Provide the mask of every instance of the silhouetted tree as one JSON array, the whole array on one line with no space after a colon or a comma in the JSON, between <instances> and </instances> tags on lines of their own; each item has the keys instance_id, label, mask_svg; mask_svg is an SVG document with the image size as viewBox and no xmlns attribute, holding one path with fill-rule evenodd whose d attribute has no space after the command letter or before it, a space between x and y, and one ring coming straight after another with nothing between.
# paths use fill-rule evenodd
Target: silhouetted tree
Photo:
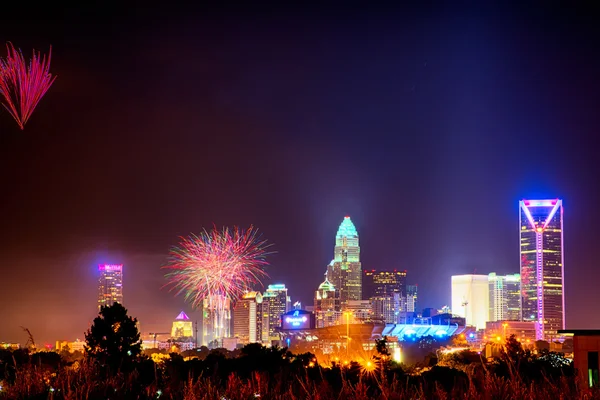
<instances>
[{"instance_id":1,"label":"silhouetted tree","mask_svg":"<svg viewBox=\"0 0 600 400\"><path fill-rule=\"evenodd\" d=\"M210 350L205 346L201 346L197 355L200 360L204 360L210 352Z\"/></svg>"},{"instance_id":2,"label":"silhouetted tree","mask_svg":"<svg viewBox=\"0 0 600 400\"><path fill-rule=\"evenodd\" d=\"M468 343L464 334L456 334L458 335L453 335L451 338L451 345L454 347L467 347Z\"/></svg>"},{"instance_id":3,"label":"silhouetted tree","mask_svg":"<svg viewBox=\"0 0 600 400\"><path fill-rule=\"evenodd\" d=\"M390 354L387 344L387 336L383 336L380 340L376 340L376 351L382 356L389 356Z\"/></svg>"},{"instance_id":4,"label":"silhouetted tree","mask_svg":"<svg viewBox=\"0 0 600 400\"><path fill-rule=\"evenodd\" d=\"M38 352L31 355L31 363L37 366L57 370L61 365L61 358L59 354L55 352L49 352L43 351L45 352Z\"/></svg>"},{"instance_id":5,"label":"silhouetted tree","mask_svg":"<svg viewBox=\"0 0 600 400\"><path fill-rule=\"evenodd\" d=\"M293 360L293 355L285 349L274 346L268 348L256 343L253 343L246 345L241 349L240 356L237 363L238 366L245 376L249 376L250 372L255 371L266 371L274 373L280 369L285 364L289 364L289 362Z\"/></svg>"},{"instance_id":6,"label":"silhouetted tree","mask_svg":"<svg viewBox=\"0 0 600 400\"><path fill-rule=\"evenodd\" d=\"M422 377L425 382L425 389L434 390L436 389L438 385L441 385L447 393L448 393L461 387L463 394L468 384L469 378L465 372L447 367L434 366L430 370L423 373ZM426 391L427 398L433 398L433 393L427 393Z\"/></svg>"},{"instance_id":7,"label":"silhouetted tree","mask_svg":"<svg viewBox=\"0 0 600 400\"><path fill-rule=\"evenodd\" d=\"M571 377L575 376L575 370L572 361L564 357L564 354L553 352L543 351L534 359L534 364L541 372L542 378L553 379L558 379L563 376Z\"/></svg>"},{"instance_id":8,"label":"silhouetted tree","mask_svg":"<svg viewBox=\"0 0 600 400\"><path fill-rule=\"evenodd\" d=\"M71 358L71 350L69 345L67 344L62 347L59 353L62 359L66 361L67 363L72 361Z\"/></svg>"},{"instance_id":9,"label":"silhouetted tree","mask_svg":"<svg viewBox=\"0 0 600 400\"><path fill-rule=\"evenodd\" d=\"M541 340L536 340L535 343L535 349L540 352L545 350L548 351L550 350L550 346L549 342Z\"/></svg>"},{"instance_id":10,"label":"silhouetted tree","mask_svg":"<svg viewBox=\"0 0 600 400\"><path fill-rule=\"evenodd\" d=\"M30 361L30 355L28 349L18 349L14 350L2 349L0 351L0 381L4 380L7 382L13 382L16 377L16 371L22 367Z\"/></svg>"},{"instance_id":11,"label":"silhouetted tree","mask_svg":"<svg viewBox=\"0 0 600 400\"><path fill-rule=\"evenodd\" d=\"M509 360L514 363L519 363L522 359L526 357L527 355L522 346L520 342L519 342L513 333L509 338L506 339L505 345L502 352L503 357L505 357Z\"/></svg>"},{"instance_id":12,"label":"silhouetted tree","mask_svg":"<svg viewBox=\"0 0 600 400\"><path fill-rule=\"evenodd\" d=\"M83 351L77 350L71 354L71 359L69 359L73 362L74 361L79 361L83 359L84 357Z\"/></svg>"},{"instance_id":13,"label":"silhouetted tree","mask_svg":"<svg viewBox=\"0 0 600 400\"><path fill-rule=\"evenodd\" d=\"M466 371L467 367L472 364L476 364L483 365L483 360L481 355L474 351L468 350L463 350L458 352L444 354L443 352L438 354L439 359L438 365Z\"/></svg>"},{"instance_id":14,"label":"silhouetted tree","mask_svg":"<svg viewBox=\"0 0 600 400\"><path fill-rule=\"evenodd\" d=\"M116 303L111 306L103 306L100 311L99 316L95 318L92 326L85 335L86 343L85 350L87 355L96 361L101 365L106 366L113 372L120 370L125 371L130 369L133 363L141 353L141 345L140 334L137 328L137 319L128 316L127 311L121 304Z\"/></svg>"}]
</instances>

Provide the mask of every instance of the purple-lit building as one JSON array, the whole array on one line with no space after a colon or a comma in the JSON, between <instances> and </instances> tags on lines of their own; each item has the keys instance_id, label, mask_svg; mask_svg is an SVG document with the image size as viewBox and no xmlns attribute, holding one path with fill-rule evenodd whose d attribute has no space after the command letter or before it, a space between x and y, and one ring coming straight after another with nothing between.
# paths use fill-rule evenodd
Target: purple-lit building
<instances>
[{"instance_id":1,"label":"purple-lit building","mask_svg":"<svg viewBox=\"0 0 600 400\"><path fill-rule=\"evenodd\" d=\"M123 264L100 264L98 267L100 273L98 289L98 306L99 310L103 306L109 306L117 302L123 304L122 280Z\"/></svg>"},{"instance_id":2,"label":"purple-lit building","mask_svg":"<svg viewBox=\"0 0 600 400\"><path fill-rule=\"evenodd\" d=\"M557 331L565 328L564 279L563 219L563 209L562 200L558 199L550 200L521 200L519 206L520 212L521 304L523 321L536 322L536 340L550 340L557 335Z\"/></svg>"}]
</instances>

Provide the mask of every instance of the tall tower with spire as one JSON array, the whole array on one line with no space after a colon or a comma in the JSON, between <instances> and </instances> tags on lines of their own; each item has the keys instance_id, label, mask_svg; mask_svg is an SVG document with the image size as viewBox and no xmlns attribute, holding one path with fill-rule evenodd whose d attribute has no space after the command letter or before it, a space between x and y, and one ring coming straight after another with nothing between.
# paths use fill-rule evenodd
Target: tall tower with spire
<instances>
[{"instance_id":1,"label":"tall tower with spire","mask_svg":"<svg viewBox=\"0 0 600 400\"><path fill-rule=\"evenodd\" d=\"M360 259L360 251L358 234L354 225L349 216L346 216L340 225L336 235L334 251L334 258L327 269L327 278L333 285L336 289L340 302L342 308L349 300L362 300L362 271Z\"/></svg>"}]
</instances>

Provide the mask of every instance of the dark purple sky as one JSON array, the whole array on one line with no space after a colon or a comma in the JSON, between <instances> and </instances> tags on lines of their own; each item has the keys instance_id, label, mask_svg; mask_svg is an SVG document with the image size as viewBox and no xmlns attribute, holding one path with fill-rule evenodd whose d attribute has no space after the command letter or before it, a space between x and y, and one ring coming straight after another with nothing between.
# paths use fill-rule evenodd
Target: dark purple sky
<instances>
[{"instance_id":1,"label":"dark purple sky","mask_svg":"<svg viewBox=\"0 0 600 400\"><path fill-rule=\"evenodd\" d=\"M408 269L409 281L420 285L420 306L441 306L450 303L450 274L519 272L518 200L530 197L563 197L565 204L567 326L571 328L600 327L596 227L600 225L597 134L600 126L600 23L592 10L451 8L373 9L321 7L191 9L186 3L153 8L143 1L138 8L105 4L96 8L32 10L3 8L0 18L0 41L11 41L26 52L53 46L52 72L59 76L22 133L6 112L0 112L0 222L0 341L27 341L19 326L27 326L39 342L80 337L96 313L96 265L101 262L125 263L125 306L141 320L142 331L166 331L179 311L191 308L161 288L165 254L178 237L213 225L256 225L276 247L269 272L274 281L287 283L293 298L308 304L333 254L335 231L345 215L350 214L359 231L364 269Z\"/></svg>"}]
</instances>

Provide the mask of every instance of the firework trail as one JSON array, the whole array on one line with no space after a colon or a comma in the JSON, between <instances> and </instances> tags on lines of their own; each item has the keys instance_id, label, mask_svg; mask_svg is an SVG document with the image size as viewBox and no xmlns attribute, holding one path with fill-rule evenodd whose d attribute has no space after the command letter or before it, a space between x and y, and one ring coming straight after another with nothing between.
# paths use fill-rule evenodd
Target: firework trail
<instances>
[{"instance_id":1,"label":"firework trail","mask_svg":"<svg viewBox=\"0 0 600 400\"><path fill-rule=\"evenodd\" d=\"M220 231L215 227L209 232L205 230L199 235L192 235L186 238L182 237L179 245L171 249L168 265L162 267L171 271L165 275L168 281L167 285L179 295L183 294L186 300L197 308L204 306L214 311L214 317L215 337L224 337L224 321L229 304L236 301L255 284L262 285L262 279L267 277L264 267L268 264L265 258L269 254L266 250L269 246L266 241L259 238L257 231L252 226L246 230L241 230L236 227L232 229L225 228Z\"/></svg>"},{"instance_id":2,"label":"firework trail","mask_svg":"<svg viewBox=\"0 0 600 400\"><path fill-rule=\"evenodd\" d=\"M39 52L33 51L33 56L28 66L21 51L17 49L9 42L7 45L7 55L5 59L0 58L0 94L3 99L2 104L15 120L22 130L29 119L38 103L50 87L56 78L49 73L51 54L51 48L47 58Z\"/></svg>"}]
</instances>

